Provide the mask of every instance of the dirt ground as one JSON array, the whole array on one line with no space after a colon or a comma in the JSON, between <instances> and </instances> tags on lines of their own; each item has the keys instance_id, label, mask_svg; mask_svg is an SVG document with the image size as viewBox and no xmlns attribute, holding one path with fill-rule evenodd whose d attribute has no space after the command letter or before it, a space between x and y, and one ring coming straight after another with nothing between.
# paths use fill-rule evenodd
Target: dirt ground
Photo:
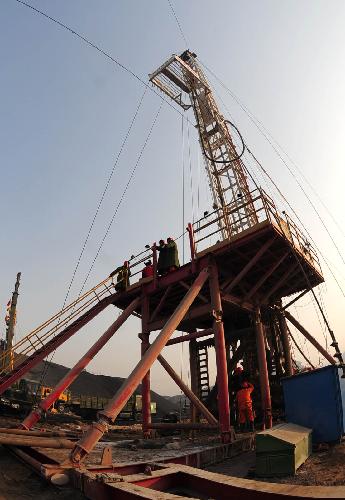
<instances>
[{"instance_id":1,"label":"dirt ground","mask_svg":"<svg viewBox=\"0 0 345 500\"><path fill-rule=\"evenodd\" d=\"M113 449L113 461L119 463L141 461L149 461L162 459L198 450L219 443L217 435L199 434L197 439L192 440L187 433L182 436L172 436L158 437L152 440L141 440L141 425L132 426L114 426L106 437L107 441L99 443L89 457L86 464L99 464L103 448L109 444ZM33 472L9 453L6 449L0 446L0 500L23 500L27 499L44 500L52 499L63 500L80 500L85 498L80 492L67 488L59 489L43 481ZM341 444L331 447L326 446L316 452L300 467L295 476L280 478L260 478L260 480L273 482L308 485L345 485L345 440ZM255 478L253 472L255 468L255 452L251 451L214 465L207 467L207 470L236 477L246 477ZM44 424L44 428L51 430L60 430L73 431L80 435L89 426L80 422L58 424ZM44 454L60 462L68 458L69 451L65 450L41 449ZM14 427L18 422L14 419L0 417L0 427Z\"/></svg>"},{"instance_id":2,"label":"dirt ground","mask_svg":"<svg viewBox=\"0 0 345 500\"><path fill-rule=\"evenodd\" d=\"M297 471L296 475L287 477L277 478L261 478L258 480L287 484L312 485L328 486L345 485L345 440L342 443L331 447L325 446L318 451L315 451ZM207 467L207 470L231 476L255 479L253 472L255 468L255 452L251 451L241 455L214 465Z\"/></svg>"}]
</instances>

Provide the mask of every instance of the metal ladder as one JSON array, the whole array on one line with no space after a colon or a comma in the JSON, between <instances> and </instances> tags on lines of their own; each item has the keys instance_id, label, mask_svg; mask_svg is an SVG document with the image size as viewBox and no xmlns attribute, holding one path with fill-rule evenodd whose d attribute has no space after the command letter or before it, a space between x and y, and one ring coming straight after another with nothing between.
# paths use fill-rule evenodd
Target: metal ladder
<instances>
[{"instance_id":1,"label":"metal ladder","mask_svg":"<svg viewBox=\"0 0 345 500\"><path fill-rule=\"evenodd\" d=\"M199 390L199 396L201 401L205 402L210 392L209 378L208 365L208 354L207 347L203 346L199 346L197 350L197 366L198 370Z\"/></svg>"}]
</instances>

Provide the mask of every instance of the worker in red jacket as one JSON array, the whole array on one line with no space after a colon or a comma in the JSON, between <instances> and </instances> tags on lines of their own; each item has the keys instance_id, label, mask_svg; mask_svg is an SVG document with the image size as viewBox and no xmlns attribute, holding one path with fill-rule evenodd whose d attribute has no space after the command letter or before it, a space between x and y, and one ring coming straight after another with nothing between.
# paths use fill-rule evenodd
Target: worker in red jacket
<instances>
[{"instance_id":1,"label":"worker in red jacket","mask_svg":"<svg viewBox=\"0 0 345 500\"><path fill-rule=\"evenodd\" d=\"M246 423L249 423L249 429L254 432L254 417L252 405L252 401L251 394L254 390L254 386L250 382L244 381L241 386L236 395L236 399L239 416L240 429L242 433Z\"/></svg>"},{"instance_id":2,"label":"worker in red jacket","mask_svg":"<svg viewBox=\"0 0 345 500\"><path fill-rule=\"evenodd\" d=\"M146 262L145 261L145 266L143 270L142 271L142 278L145 278L150 277L154 275L154 269L151 260L150 260Z\"/></svg>"}]
</instances>

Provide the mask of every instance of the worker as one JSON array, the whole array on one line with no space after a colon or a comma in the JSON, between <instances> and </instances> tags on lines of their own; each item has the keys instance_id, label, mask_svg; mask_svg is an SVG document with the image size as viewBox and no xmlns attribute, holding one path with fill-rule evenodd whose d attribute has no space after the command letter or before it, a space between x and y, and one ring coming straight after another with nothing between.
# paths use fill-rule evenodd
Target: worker
<instances>
[{"instance_id":1,"label":"worker","mask_svg":"<svg viewBox=\"0 0 345 500\"><path fill-rule=\"evenodd\" d=\"M252 401L251 394L254 390L254 386L250 382L244 381L241 386L240 390L237 392L236 399L239 416L240 432L244 432L245 424L249 422L249 427L250 431L254 431L254 417L252 405Z\"/></svg>"},{"instance_id":2,"label":"worker","mask_svg":"<svg viewBox=\"0 0 345 500\"><path fill-rule=\"evenodd\" d=\"M125 261L123 265L115 269L109 276L110 277L114 277L117 273L117 282L115 286L115 290L119 292L124 291L126 290L130 283L129 282L130 273L129 262Z\"/></svg>"},{"instance_id":3,"label":"worker","mask_svg":"<svg viewBox=\"0 0 345 500\"><path fill-rule=\"evenodd\" d=\"M175 241L170 237L167 240L166 250L167 254L166 259L166 263L167 271L170 272L175 270L180 267L179 259L178 254L178 249Z\"/></svg>"},{"instance_id":4,"label":"worker","mask_svg":"<svg viewBox=\"0 0 345 500\"><path fill-rule=\"evenodd\" d=\"M151 260L150 260L146 262L145 261L145 266L143 270L142 271L142 278L145 278L150 277L154 275L154 269Z\"/></svg>"},{"instance_id":5,"label":"worker","mask_svg":"<svg viewBox=\"0 0 345 500\"><path fill-rule=\"evenodd\" d=\"M167 263L166 265L167 259L167 245L163 239L159 240L159 245L157 246L157 250L159 254L157 265L157 271L160 276L166 275L167 271Z\"/></svg>"}]
</instances>

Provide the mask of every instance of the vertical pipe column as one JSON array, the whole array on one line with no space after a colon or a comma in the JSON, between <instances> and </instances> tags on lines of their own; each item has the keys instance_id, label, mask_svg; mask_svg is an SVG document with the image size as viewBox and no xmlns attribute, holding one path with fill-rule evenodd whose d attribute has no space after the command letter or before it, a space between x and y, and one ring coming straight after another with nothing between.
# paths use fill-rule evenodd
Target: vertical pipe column
<instances>
[{"instance_id":1,"label":"vertical pipe column","mask_svg":"<svg viewBox=\"0 0 345 500\"><path fill-rule=\"evenodd\" d=\"M211 303L213 311L214 320L213 321L213 328L215 339L216 362L217 368L218 407L219 415L219 421L221 432L222 442L229 442L231 439L230 414L228 378L226 352L224 331L224 327L222 319L222 305L219 285L217 264L214 262L210 262L210 285Z\"/></svg>"},{"instance_id":2,"label":"vertical pipe column","mask_svg":"<svg viewBox=\"0 0 345 500\"><path fill-rule=\"evenodd\" d=\"M271 398L269 380L267 366L263 324L262 325L260 308L258 306L255 311L256 339L258 359L260 381L260 385L262 408L264 414L263 429L272 427L272 421Z\"/></svg>"},{"instance_id":3,"label":"vertical pipe column","mask_svg":"<svg viewBox=\"0 0 345 500\"><path fill-rule=\"evenodd\" d=\"M285 366L285 372L287 376L289 376L293 375L292 359L289 339L289 335L287 327L287 324L285 316L283 312L282 311L279 315L278 320L279 318L279 324L282 340L284 352Z\"/></svg>"},{"instance_id":4,"label":"vertical pipe column","mask_svg":"<svg viewBox=\"0 0 345 500\"><path fill-rule=\"evenodd\" d=\"M194 394L199 397L198 388L199 385L198 380L197 357L197 343L195 339L194 339L189 342L190 371L191 381L191 389ZM197 422L197 418L198 416L196 407L190 402L191 414L191 422L193 423Z\"/></svg>"},{"instance_id":5,"label":"vertical pipe column","mask_svg":"<svg viewBox=\"0 0 345 500\"><path fill-rule=\"evenodd\" d=\"M142 426L143 436L146 440L151 437L151 432L148 426L151 422L151 410L150 387L150 371L148 371L142 380L141 390L142 394ZM148 330L149 316L149 298L147 294L145 294L145 289L143 286L142 303L141 307L142 323L141 344L141 357L143 357L150 345L149 341L149 337L150 333Z\"/></svg>"}]
</instances>

